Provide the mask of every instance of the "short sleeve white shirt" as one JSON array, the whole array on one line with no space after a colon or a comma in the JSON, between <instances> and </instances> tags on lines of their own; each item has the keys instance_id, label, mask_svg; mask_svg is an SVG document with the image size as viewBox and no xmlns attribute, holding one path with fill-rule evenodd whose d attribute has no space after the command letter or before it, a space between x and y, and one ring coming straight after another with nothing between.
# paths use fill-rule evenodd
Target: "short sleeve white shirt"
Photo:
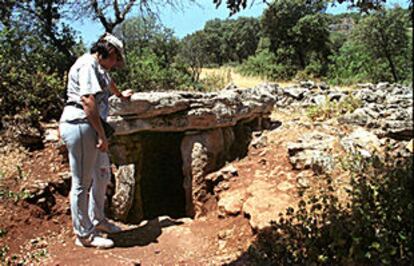
<instances>
[{"instance_id":1,"label":"short sleeve white shirt","mask_svg":"<svg viewBox=\"0 0 414 266\"><path fill-rule=\"evenodd\" d=\"M81 104L81 96L88 95L94 95L97 103L100 116L104 119L106 119L108 115L109 109L108 99L110 95L110 90L111 78L109 74L105 69L101 67L97 60L91 54L87 53L80 57L71 68L68 75L68 79L67 92L68 102L73 102ZM64 107L64 109L60 121L71 121L79 119L85 119L86 115L83 109L70 105Z\"/></svg>"}]
</instances>

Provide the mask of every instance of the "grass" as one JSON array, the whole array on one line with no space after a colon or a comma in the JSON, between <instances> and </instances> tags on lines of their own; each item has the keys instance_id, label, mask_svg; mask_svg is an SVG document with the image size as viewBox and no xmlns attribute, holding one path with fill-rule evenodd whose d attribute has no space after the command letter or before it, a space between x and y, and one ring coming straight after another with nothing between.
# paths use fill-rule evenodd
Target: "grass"
<instances>
[{"instance_id":1,"label":"grass","mask_svg":"<svg viewBox=\"0 0 414 266\"><path fill-rule=\"evenodd\" d=\"M254 87L260 84L268 82L273 82L259 77L244 76L236 72L234 68L228 67L223 67L219 68L203 68L199 79L203 79L209 76L228 76L228 72L231 75L227 79L234 83L237 87L248 88ZM279 86L284 87L292 86L295 83L291 81L278 81Z\"/></svg>"},{"instance_id":2,"label":"grass","mask_svg":"<svg viewBox=\"0 0 414 266\"><path fill-rule=\"evenodd\" d=\"M12 149L6 152L4 152L0 153L0 180L12 177L16 177L22 179L24 176L23 172L21 168L22 162L26 161L27 159L27 153L24 149L20 148L16 148L18 149Z\"/></svg>"},{"instance_id":3,"label":"grass","mask_svg":"<svg viewBox=\"0 0 414 266\"><path fill-rule=\"evenodd\" d=\"M314 105L307 108L306 113L309 118L316 121L321 121L326 120L330 118L337 117L346 113L351 113L358 108L362 106L361 100L350 95L340 102L330 101L327 97L324 103L320 105Z\"/></svg>"}]
</instances>

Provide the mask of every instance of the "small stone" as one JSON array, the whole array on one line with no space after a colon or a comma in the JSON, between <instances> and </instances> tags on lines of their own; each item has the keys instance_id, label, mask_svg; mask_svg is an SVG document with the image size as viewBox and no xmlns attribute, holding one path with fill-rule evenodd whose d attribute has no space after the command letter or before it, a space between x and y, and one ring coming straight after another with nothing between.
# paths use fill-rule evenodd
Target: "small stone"
<instances>
[{"instance_id":1,"label":"small stone","mask_svg":"<svg viewBox=\"0 0 414 266\"><path fill-rule=\"evenodd\" d=\"M224 178L227 179L228 179L229 176L238 176L238 171L236 167L232 164L228 164L230 165L225 166L219 173L224 175Z\"/></svg>"},{"instance_id":2,"label":"small stone","mask_svg":"<svg viewBox=\"0 0 414 266\"><path fill-rule=\"evenodd\" d=\"M409 143L406 145L406 149L410 152L413 153L414 149L413 145L414 147L413 141L414 139L411 139Z\"/></svg>"},{"instance_id":3,"label":"small stone","mask_svg":"<svg viewBox=\"0 0 414 266\"><path fill-rule=\"evenodd\" d=\"M284 192L289 190L295 187L289 182L285 181L281 183L276 187L280 190L283 191L284 191Z\"/></svg>"},{"instance_id":4,"label":"small stone","mask_svg":"<svg viewBox=\"0 0 414 266\"><path fill-rule=\"evenodd\" d=\"M265 154L266 156L267 150L264 150L260 152L258 156L263 157Z\"/></svg>"},{"instance_id":5,"label":"small stone","mask_svg":"<svg viewBox=\"0 0 414 266\"><path fill-rule=\"evenodd\" d=\"M227 231L225 230L221 231L220 231L217 236L218 236L218 239L222 240L227 238Z\"/></svg>"},{"instance_id":6,"label":"small stone","mask_svg":"<svg viewBox=\"0 0 414 266\"><path fill-rule=\"evenodd\" d=\"M298 186L301 188L308 188L310 187L308 179L304 177L299 177L297 181Z\"/></svg>"}]
</instances>

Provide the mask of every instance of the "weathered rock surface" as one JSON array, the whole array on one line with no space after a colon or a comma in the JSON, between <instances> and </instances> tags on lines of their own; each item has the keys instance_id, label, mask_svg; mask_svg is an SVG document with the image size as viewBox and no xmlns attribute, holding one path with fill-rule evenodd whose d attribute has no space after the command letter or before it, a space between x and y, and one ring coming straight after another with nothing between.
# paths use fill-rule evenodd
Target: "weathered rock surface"
<instances>
[{"instance_id":1,"label":"weathered rock surface","mask_svg":"<svg viewBox=\"0 0 414 266\"><path fill-rule=\"evenodd\" d=\"M317 105L322 105L331 102L343 102L349 95L360 100L362 105L353 112L346 114L339 118L340 123L353 124L370 128L375 129L378 136L384 136L402 140L409 140L414 137L413 122L413 91L411 87L405 87L399 84L392 84L385 82L374 84L361 84L354 90L345 90L337 88L330 88L322 83L318 85L305 82L295 86L282 89L277 87L277 97L276 106L280 108L293 107L305 107Z\"/></svg>"},{"instance_id":2,"label":"weathered rock surface","mask_svg":"<svg viewBox=\"0 0 414 266\"><path fill-rule=\"evenodd\" d=\"M296 169L306 169L311 168L317 171L323 172L328 171L332 169L334 165L334 161L332 157L331 152L335 138L332 136L319 132L313 132L310 134L306 134L301 137L298 142L294 142L288 143L287 147L289 155L289 159L292 165Z\"/></svg>"},{"instance_id":3,"label":"weathered rock surface","mask_svg":"<svg viewBox=\"0 0 414 266\"><path fill-rule=\"evenodd\" d=\"M362 89L354 91L352 94L362 100L363 106L352 113L344 115L339 121L375 129L377 135L381 137L384 136L404 140L408 140L414 137L413 120L413 92L412 88L402 86L398 84L391 84L383 82L376 85L370 84L364 84Z\"/></svg>"},{"instance_id":4,"label":"weathered rock surface","mask_svg":"<svg viewBox=\"0 0 414 266\"><path fill-rule=\"evenodd\" d=\"M116 135L124 135L142 131L167 131L172 132L194 130L203 130L221 127L227 127L236 125L239 121L246 120L251 120L255 118L260 117L271 112L276 101L276 95L277 85L270 85L267 84L248 89L231 89L210 93L188 92L156 92L136 93L131 97L131 101L121 101L115 97L110 99L110 115L107 120L116 130Z\"/></svg>"},{"instance_id":5,"label":"weathered rock surface","mask_svg":"<svg viewBox=\"0 0 414 266\"><path fill-rule=\"evenodd\" d=\"M284 213L290 205L291 199L289 195L285 193L275 193L274 189L269 183L259 180L255 181L248 187L247 192L250 195L243 205L242 209L245 214L249 217L249 222L253 230L260 230L266 227L270 226L271 221L278 221L279 217L279 213Z\"/></svg>"},{"instance_id":6,"label":"weathered rock surface","mask_svg":"<svg viewBox=\"0 0 414 266\"><path fill-rule=\"evenodd\" d=\"M243 189L239 189L239 190L228 192L224 192L220 194L220 198L218 202L218 207L220 212L222 216L231 215L236 215L240 213L242 209L243 205L247 192Z\"/></svg>"},{"instance_id":7,"label":"weathered rock surface","mask_svg":"<svg viewBox=\"0 0 414 266\"><path fill-rule=\"evenodd\" d=\"M253 228L258 229L268 226L272 219L277 219L278 212L286 210L290 197L289 192L297 187L302 188L310 187L309 178L298 174L296 186L287 180L272 186L259 180L246 189L242 189L228 193L231 183L237 175L237 169L212 173L228 162L246 155L247 148L264 148L267 144L267 140L260 130L273 108L302 107L313 105L321 105L331 102L341 102L351 96L360 100L362 105L352 113L341 117L338 122L364 126L349 134L339 132L337 128L327 130L323 122L306 125L308 129L315 126L323 130L301 135L296 142L288 143L289 160L295 170L302 170L319 173L330 172L335 166L336 148L369 157L385 146L375 135L391 137L398 139L412 138L412 90L396 84L380 83L376 85L368 84L361 84L358 89L346 91L311 82L304 82L298 86L282 89L275 85L263 85L250 89L240 89L232 87L215 93L181 92L151 92L134 94L130 102L122 102L112 97L109 120L116 130L111 152L115 153L114 162L119 165L135 164L139 172L148 167L158 167L156 162L146 162L145 154L152 149L145 143L149 139L142 134L175 134L179 148L175 156L181 157L178 163L182 163L183 186L185 195L185 215L192 217L203 212L203 204L213 195L217 195L219 212L222 216L237 215L242 212L247 215ZM140 193L140 181L135 180L135 200L131 208L139 208L135 213L138 220L145 215ZM301 121L290 121L295 125ZM138 172L134 178L142 176ZM365 129L375 129L370 132Z\"/></svg>"},{"instance_id":8,"label":"weathered rock surface","mask_svg":"<svg viewBox=\"0 0 414 266\"><path fill-rule=\"evenodd\" d=\"M196 212L201 213L201 207L197 203L205 197L206 189L205 190L206 184L204 178L207 174L218 168L219 156L223 153L224 143L224 138L221 129L213 129L215 130L206 131L195 134L188 135L184 137L181 143L181 152L183 160L183 170L184 180L183 184L185 192L186 202L186 214L190 216L194 216Z\"/></svg>"},{"instance_id":9,"label":"weathered rock surface","mask_svg":"<svg viewBox=\"0 0 414 266\"><path fill-rule=\"evenodd\" d=\"M120 166L118 170L115 174L115 180L116 192L112 198L111 212L113 216L113 218L117 220L126 221L128 214L133 202L135 189L135 165L133 164L128 165Z\"/></svg>"},{"instance_id":10,"label":"weathered rock surface","mask_svg":"<svg viewBox=\"0 0 414 266\"><path fill-rule=\"evenodd\" d=\"M359 154L364 157L369 158L374 154L380 152L381 148L381 143L376 135L362 128L358 128L348 136L342 139L341 142L342 145L347 152L355 154Z\"/></svg>"}]
</instances>

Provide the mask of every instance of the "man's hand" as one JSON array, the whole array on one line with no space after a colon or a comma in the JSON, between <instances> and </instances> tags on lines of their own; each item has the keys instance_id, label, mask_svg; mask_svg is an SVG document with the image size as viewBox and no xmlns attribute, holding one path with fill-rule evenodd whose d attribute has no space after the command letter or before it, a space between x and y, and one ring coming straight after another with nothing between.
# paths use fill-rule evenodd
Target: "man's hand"
<instances>
[{"instance_id":1,"label":"man's hand","mask_svg":"<svg viewBox=\"0 0 414 266\"><path fill-rule=\"evenodd\" d=\"M106 138L107 137L100 138L102 137L98 137L98 142L96 146L101 152L107 152L108 148L108 142Z\"/></svg>"},{"instance_id":2,"label":"man's hand","mask_svg":"<svg viewBox=\"0 0 414 266\"><path fill-rule=\"evenodd\" d=\"M133 95L133 91L131 89L127 89L129 90L122 91L119 97L121 100L125 101L130 100L131 96Z\"/></svg>"}]
</instances>

